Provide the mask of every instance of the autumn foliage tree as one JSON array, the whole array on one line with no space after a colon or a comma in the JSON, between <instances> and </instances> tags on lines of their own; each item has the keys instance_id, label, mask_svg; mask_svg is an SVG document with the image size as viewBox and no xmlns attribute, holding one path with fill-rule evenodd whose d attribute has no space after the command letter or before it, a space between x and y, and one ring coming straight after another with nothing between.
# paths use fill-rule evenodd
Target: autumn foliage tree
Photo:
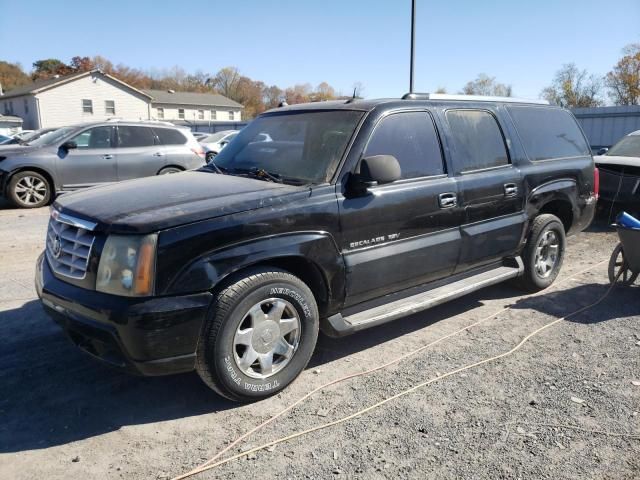
<instances>
[{"instance_id":1,"label":"autumn foliage tree","mask_svg":"<svg viewBox=\"0 0 640 480\"><path fill-rule=\"evenodd\" d=\"M606 76L605 81L609 95L615 105L636 105L640 104L640 42L626 46L623 50L623 56Z\"/></svg>"},{"instance_id":2,"label":"autumn foliage tree","mask_svg":"<svg viewBox=\"0 0 640 480\"><path fill-rule=\"evenodd\" d=\"M602 94L602 82L600 78L594 75L589 75L586 70L580 70L574 63L564 64L561 69L557 71L552 84L544 89L540 95L551 103L567 108L590 107L602 106L603 102L601 98Z\"/></svg>"},{"instance_id":3,"label":"autumn foliage tree","mask_svg":"<svg viewBox=\"0 0 640 480\"><path fill-rule=\"evenodd\" d=\"M3 61L0 61L0 85L4 92L30 83L31 81L30 77L23 71L20 65Z\"/></svg>"}]
</instances>

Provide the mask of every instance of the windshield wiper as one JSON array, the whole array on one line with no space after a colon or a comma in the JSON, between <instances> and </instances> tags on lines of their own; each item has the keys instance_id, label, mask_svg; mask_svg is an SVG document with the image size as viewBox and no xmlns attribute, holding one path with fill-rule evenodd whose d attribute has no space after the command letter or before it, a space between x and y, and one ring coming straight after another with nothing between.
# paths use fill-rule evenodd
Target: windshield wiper
<instances>
[{"instance_id":1,"label":"windshield wiper","mask_svg":"<svg viewBox=\"0 0 640 480\"><path fill-rule=\"evenodd\" d=\"M277 183L284 183L281 175L274 172L270 172L264 169L255 167L250 169L246 169L234 168L231 173L236 173L245 174L249 175L254 178Z\"/></svg>"},{"instance_id":2,"label":"windshield wiper","mask_svg":"<svg viewBox=\"0 0 640 480\"><path fill-rule=\"evenodd\" d=\"M208 165L211 165L215 170L218 174L225 174L225 170L227 170L220 167L219 166L218 167L212 158L210 161L209 159Z\"/></svg>"}]
</instances>

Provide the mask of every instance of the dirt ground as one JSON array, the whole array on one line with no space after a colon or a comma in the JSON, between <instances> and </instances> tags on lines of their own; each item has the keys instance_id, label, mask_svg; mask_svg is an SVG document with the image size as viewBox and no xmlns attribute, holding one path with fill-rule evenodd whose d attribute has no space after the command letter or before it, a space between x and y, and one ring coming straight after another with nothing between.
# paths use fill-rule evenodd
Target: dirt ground
<instances>
[{"instance_id":1,"label":"dirt ground","mask_svg":"<svg viewBox=\"0 0 640 480\"><path fill-rule=\"evenodd\" d=\"M348 381L324 390L232 452L237 452L346 415L431 378L506 351L537 328L596 300L608 290L605 264L618 238L604 224L571 238L560 281L594 265L594 269L562 283L541 296L529 297L508 285L495 286L426 312L340 340L322 337L310 365L290 388L273 398L250 405L236 405L210 393L195 373L161 378L137 378L103 366L76 349L43 313L33 289L34 263L43 246L48 210L20 211L0 203L0 479L163 479L178 475L214 455L229 442L324 382L378 365L477 321L510 304L514 307L501 315L375 374ZM640 478L640 287L614 289L603 304L542 332L510 356L435 382L351 421L242 458L193 478L315 478L525 478Z\"/></svg>"}]
</instances>

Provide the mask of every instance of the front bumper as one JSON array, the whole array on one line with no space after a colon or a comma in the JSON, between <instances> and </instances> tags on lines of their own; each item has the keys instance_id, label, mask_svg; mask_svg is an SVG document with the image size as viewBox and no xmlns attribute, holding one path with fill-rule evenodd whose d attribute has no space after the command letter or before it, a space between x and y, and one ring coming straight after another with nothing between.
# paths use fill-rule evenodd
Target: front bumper
<instances>
[{"instance_id":1,"label":"front bumper","mask_svg":"<svg viewBox=\"0 0 640 480\"><path fill-rule=\"evenodd\" d=\"M37 260L35 285L45 310L63 329L78 347L95 357L111 365L144 375L164 375L194 370L196 348L202 325L206 317L212 298L209 292L173 297L158 297L134 298L115 296L81 288L62 281L54 276L43 253Z\"/></svg>"}]
</instances>

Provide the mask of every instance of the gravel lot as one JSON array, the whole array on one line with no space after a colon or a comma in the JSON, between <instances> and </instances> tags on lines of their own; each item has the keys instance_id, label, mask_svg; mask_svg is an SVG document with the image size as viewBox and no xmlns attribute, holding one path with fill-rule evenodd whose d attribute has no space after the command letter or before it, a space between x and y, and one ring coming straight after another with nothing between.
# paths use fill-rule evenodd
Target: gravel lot
<instances>
[{"instance_id":1,"label":"gravel lot","mask_svg":"<svg viewBox=\"0 0 640 480\"><path fill-rule=\"evenodd\" d=\"M331 387L248 440L246 445L255 446L312 426L336 419L447 371L508 351L533 330L594 301L608 289L605 264L618 238L603 225L571 238L560 281L595 264L594 268L540 296L528 297L506 284L493 287L419 315L339 340L322 337L309 367L291 387L274 398L251 405L238 406L215 396L194 373L162 378L138 378L109 369L78 351L43 313L33 289L34 261L43 247L48 210L20 211L0 203L0 472L0 479L171 478L211 457L232 440L324 382L378 365L485 317L509 304L514 308L483 324L453 337L387 369ZM612 478L640 478L640 305L637 288L616 288L603 303L534 337L513 355L439 381L348 422L243 458L193 478Z\"/></svg>"}]
</instances>

